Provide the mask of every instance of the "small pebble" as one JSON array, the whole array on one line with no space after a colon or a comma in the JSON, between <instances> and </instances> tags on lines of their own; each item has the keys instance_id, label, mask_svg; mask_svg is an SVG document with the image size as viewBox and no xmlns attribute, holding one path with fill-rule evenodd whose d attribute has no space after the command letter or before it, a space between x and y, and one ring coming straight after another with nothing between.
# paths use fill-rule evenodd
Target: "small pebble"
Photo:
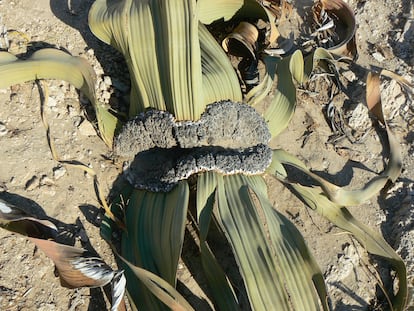
<instances>
[{"instance_id":1,"label":"small pebble","mask_svg":"<svg viewBox=\"0 0 414 311\"><path fill-rule=\"evenodd\" d=\"M350 70L346 71L343 74L343 75L347 80L351 82L357 80L357 78L355 74L355 73Z\"/></svg>"},{"instance_id":2,"label":"small pebble","mask_svg":"<svg viewBox=\"0 0 414 311\"><path fill-rule=\"evenodd\" d=\"M48 97L47 106L50 107L55 107L57 106L57 102L55 98L51 97Z\"/></svg>"},{"instance_id":3,"label":"small pebble","mask_svg":"<svg viewBox=\"0 0 414 311\"><path fill-rule=\"evenodd\" d=\"M7 134L8 132L6 125L2 122L0 122L0 136L3 136Z\"/></svg>"},{"instance_id":4,"label":"small pebble","mask_svg":"<svg viewBox=\"0 0 414 311\"><path fill-rule=\"evenodd\" d=\"M104 80L103 80L104 82L108 87L112 85L112 81L110 76L104 76Z\"/></svg>"},{"instance_id":5,"label":"small pebble","mask_svg":"<svg viewBox=\"0 0 414 311\"><path fill-rule=\"evenodd\" d=\"M26 182L25 186L25 190L27 191L31 191L38 187L39 185L39 178L37 176L33 176Z\"/></svg>"},{"instance_id":6,"label":"small pebble","mask_svg":"<svg viewBox=\"0 0 414 311\"><path fill-rule=\"evenodd\" d=\"M382 54L378 52L374 52L372 55L374 58L375 59L379 62L383 62L385 59L385 58Z\"/></svg>"},{"instance_id":7,"label":"small pebble","mask_svg":"<svg viewBox=\"0 0 414 311\"><path fill-rule=\"evenodd\" d=\"M56 178L56 180L62 177L66 174L66 168L62 166L58 166L58 167L53 168L53 176L55 180Z\"/></svg>"},{"instance_id":8,"label":"small pebble","mask_svg":"<svg viewBox=\"0 0 414 311\"><path fill-rule=\"evenodd\" d=\"M55 185L55 182L50 178L46 175L42 175L44 176L41 176L40 181L40 186L51 186Z\"/></svg>"},{"instance_id":9,"label":"small pebble","mask_svg":"<svg viewBox=\"0 0 414 311\"><path fill-rule=\"evenodd\" d=\"M92 136L96 135L96 132L94 128L90 122L84 121L86 122L83 122L78 126L79 132L81 135L86 136Z\"/></svg>"},{"instance_id":10,"label":"small pebble","mask_svg":"<svg viewBox=\"0 0 414 311\"><path fill-rule=\"evenodd\" d=\"M111 97L111 93L110 92L105 90L104 92L103 90L101 97L105 102L109 101L110 97Z\"/></svg>"},{"instance_id":11,"label":"small pebble","mask_svg":"<svg viewBox=\"0 0 414 311\"><path fill-rule=\"evenodd\" d=\"M77 116L73 117L73 124L75 127L79 127L83 120L84 119L80 116Z\"/></svg>"}]
</instances>

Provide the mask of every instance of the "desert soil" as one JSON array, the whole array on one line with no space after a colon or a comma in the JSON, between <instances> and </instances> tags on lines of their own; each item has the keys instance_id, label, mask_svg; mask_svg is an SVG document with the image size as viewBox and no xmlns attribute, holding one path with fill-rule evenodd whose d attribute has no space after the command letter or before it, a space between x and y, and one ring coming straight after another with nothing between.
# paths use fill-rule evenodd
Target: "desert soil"
<instances>
[{"instance_id":1,"label":"desert soil","mask_svg":"<svg viewBox=\"0 0 414 311\"><path fill-rule=\"evenodd\" d=\"M15 203L40 217L50 217L62 230L68 243L93 247L111 266L116 267L111 251L99 235L99 223L101 214L91 178L79 170L61 165L52 159L40 115L40 103L38 89L34 83L27 83L0 90L0 197ZM343 113L350 135L358 140L352 143L346 138L332 139L333 132L323 116L323 105L328 103L329 98L324 90L324 80L320 79L310 86L315 93L299 91L297 112L287 129L271 145L283 148L296 155L310 168L340 186L360 187L384 168L384 157L387 153L380 132L373 130L364 102L363 75L357 68L354 74L348 70L344 74L349 83L350 92L334 97L333 104ZM0 0L0 34L3 26L8 28L9 51L19 56L44 47L58 47L85 58L92 64L98 76L98 95L101 100L119 107L128 93L128 76L121 56L94 37L87 27L87 13L93 1ZM372 260L358 243L307 208L286 187L268 177L270 197L273 205L287 215L298 227L305 237L325 275L334 310L381 310L384 298L377 287L378 281L371 265ZM401 144L404 161L402 175L390 188L363 205L349 208L355 217L382 233L387 241L394 247L407 264L411 290L414 286L414 141L413 103L396 82L384 80L382 86L386 116ZM68 289L61 287L52 262L27 239L0 229L0 310L105 310L109 305L100 289ZM348 0L349 5L355 10L357 23L358 64L367 67L371 65L383 67L396 72L410 81L414 81L414 9L411 0L370 1ZM45 108L57 151L62 159L81 161L94 169L105 192L109 193L112 183L122 170L110 160L110 151L99 137L86 117L85 111L90 108L73 87L62 81L49 81L49 101ZM192 301L200 301L196 296L203 295L196 282L197 272L190 274L182 261L179 267L180 281L194 294ZM196 310L210 310L209 303L198 303ZM192 250L185 257L193 256L197 261L197 254ZM0 35L0 49L4 47L4 41ZM414 309L414 301L411 297L410 307ZM380 267L382 262L373 261Z\"/></svg>"}]
</instances>

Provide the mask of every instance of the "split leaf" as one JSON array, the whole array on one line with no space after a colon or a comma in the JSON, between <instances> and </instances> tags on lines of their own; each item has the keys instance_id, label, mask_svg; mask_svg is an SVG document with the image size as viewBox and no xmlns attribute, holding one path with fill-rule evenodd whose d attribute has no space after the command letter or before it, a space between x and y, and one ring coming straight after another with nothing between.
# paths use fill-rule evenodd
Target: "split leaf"
<instances>
[{"instance_id":1,"label":"split leaf","mask_svg":"<svg viewBox=\"0 0 414 311\"><path fill-rule=\"evenodd\" d=\"M171 285L175 287L177 267L182 248L189 196L188 181L181 181L174 189L167 193L157 193L134 189L128 199L125 214L127 231L122 234L122 256L133 264L158 275ZM134 272L126 268L127 286L128 293L138 309L149 310L161 310L166 309L155 296L149 294L146 286L134 277Z\"/></svg>"},{"instance_id":2,"label":"split leaf","mask_svg":"<svg viewBox=\"0 0 414 311\"><path fill-rule=\"evenodd\" d=\"M250 302L253 310L270 310L276 306L282 310L319 310L322 303L324 311L328 309L326 302L326 292L322 275L313 258L310 254L300 234L294 226L268 203L266 185L260 176L250 176L234 175L223 177L217 175L217 185L218 220L231 245L248 293ZM259 200L260 205L252 198L248 188L253 189Z\"/></svg>"},{"instance_id":3,"label":"split leaf","mask_svg":"<svg viewBox=\"0 0 414 311\"><path fill-rule=\"evenodd\" d=\"M300 84L303 80L303 69L304 67L302 53L298 50L289 57L282 60L277 66L277 74L278 78L276 91L272 100L269 106L264 113L264 117L268 124L272 137L275 137L286 128L295 111L296 103L296 88L293 81L294 77ZM270 72L275 69L269 68ZM268 66L270 66L271 62L268 62Z\"/></svg>"}]
</instances>

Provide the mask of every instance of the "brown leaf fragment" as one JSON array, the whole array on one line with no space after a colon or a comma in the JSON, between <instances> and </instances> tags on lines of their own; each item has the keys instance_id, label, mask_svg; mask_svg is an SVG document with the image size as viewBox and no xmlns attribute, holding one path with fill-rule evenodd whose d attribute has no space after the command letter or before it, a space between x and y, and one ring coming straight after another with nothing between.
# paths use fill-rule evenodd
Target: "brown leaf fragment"
<instances>
[{"instance_id":1,"label":"brown leaf fragment","mask_svg":"<svg viewBox=\"0 0 414 311\"><path fill-rule=\"evenodd\" d=\"M379 74L373 72L369 72L367 77L366 88L366 97L367 107L380 122L384 124L384 118L382 108L381 98L380 83L381 83Z\"/></svg>"},{"instance_id":2,"label":"brown leaf fragment","mask_svg":"<svg viewBox=\"0 0 414 311\"><path fill-rule=\"evenodd\" d=\"M57 228L51 221L38 219L27 213L20 208L15 205L8 202L0 198L0 227L10 231L24 235L29 237L40 238L54 238L57 233Z\"/></svg>"},{"instance_id":3,"label":"brown leaf fragment","mask_svg":"<svg viewBox=\"0 0 414 311\"><path fill-rule=\"evenodd\" d=\"M224 50L232 55L252 58L256 60L257 46L257 41L259 36L259 32L257 28L253 24L246 22L242 22L233 30L234 31L230 34L223 40L222 45Z\"/></svg>"},{"instance_id":4,"label":"brown leaf fragment","mask_svg":"<svg viewBox=\"0 0 414 311\"><path fill-rule=\"evenodd\" d=\"M61 285L68 288L89 287L97 287L106 285L111 281L114 275L114 271L99 257L89 255L87 251L83 249L71 246L60 244L50 240L45 240L33 238L29 239L38 246L55 264L60 276Z\"/></svg>"}]
</instances>

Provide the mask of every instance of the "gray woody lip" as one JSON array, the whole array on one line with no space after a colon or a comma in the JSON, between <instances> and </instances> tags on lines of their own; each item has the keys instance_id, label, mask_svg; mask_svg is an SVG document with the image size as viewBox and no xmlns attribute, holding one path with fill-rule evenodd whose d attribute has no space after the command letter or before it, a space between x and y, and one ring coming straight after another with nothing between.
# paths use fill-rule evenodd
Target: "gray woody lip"
<instances>
[{"instance_id":1,"label":"gray woody lip","mask_svg":"<svg viewBox=\"0 0 414 311\"><path fill-rule=\"evenodd\" d=\"M114 153L128 162L124 172L127 179L135 188L163 192L170 191L178 181L188 178L190 175L205 171L214 171L224 174L261 174L270 165L272 153L267 145L271 136L265 122L255 109L245 104L223 101L208 105L206 110L198 121L188 121L176 122L169 112L153 110L141 114L126 123L115 139L114 146Z\"/></svg>"}]
</instances>

